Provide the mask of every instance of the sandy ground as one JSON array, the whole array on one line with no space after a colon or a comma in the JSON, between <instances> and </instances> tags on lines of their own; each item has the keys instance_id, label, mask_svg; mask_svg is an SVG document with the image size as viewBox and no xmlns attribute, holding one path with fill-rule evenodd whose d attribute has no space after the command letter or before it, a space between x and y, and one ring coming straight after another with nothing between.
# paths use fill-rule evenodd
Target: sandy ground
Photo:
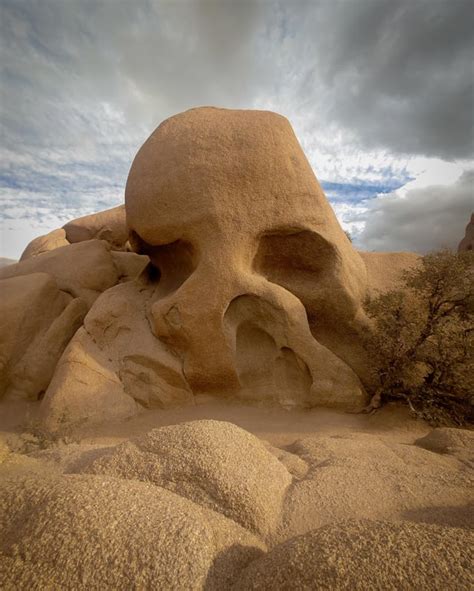
<instances>
[{"instance_id":1,"label":"sandy ground","mask_svg":"<svg viewBox=\"0 0 474 591\"><path fill-rule=\"evenodd\" d=\"M246 406L229 402L203 399L197 405L177 409L149 411L125 421L94 426L84 425L69 430L64 441L49 441L36 429L36 405L3 405L0 409L0 438L6 440L12 452L0 464L0 480L18 476L41 476L45 474L77 473L82 458L90 458L131 438L139 437L155 428L204 419L230 422L257 436L291 473L292 481L284 496L279 523L264 540L269 550L302 535L352 519L377 520L388 523L411 523L469 531L474 529L473 482L474 450L472 446L472 432L465 431L458 444L436 452L421 446L418 441L432 431L432 427L412 417L407 409L389 405L373 416L338 412L326 409L293 410L264 406ZM264 483L260 491L265 496L267 487ZM248 458L251 471L253 458Z\"/></svg>"},{"instance_id":2,"label":"sandy ground","mask_svg":"<svg viewBox=\"0 0 474 591\"><path fill-rule=\"evenodd\" d=\"M164 410L159 409L146 411L126 421L114 422L100 425L82 426L68 431L69 438L77 443L111 445L142 434L154 428L200 419L211 419L231 422L278 447L287 446L302 438L317 434L333 435L358 432L372 434L398 442L411 443L429 432L432 428L422 421L413 418L406 408L389 405L374 415L353 414L321 408L308 410L293 409L287 410L280 407L247 405L231 402L202 399L196 405ZM0 407L0 432L17 434L29 429L36 424L37 403L3 403Z\"/></svg>"},{"instance_id":3,"label":"sandy ground","mask_svg":"<svg viewBox=\"0 0 474 591\"><path fill-rule=\"evenodd\" d=\"M3 406L0 419L1 437L8 440L11 448L19 453L0 466L0 477L26 471L40 473L43 469L65 469L68 457L77 457L83 452L113 446L146 433L155 428L203 419L231 422L284 452L285 460L295 479L286 496L281 525L272 539L274 543L342 519L356 518L409 520L461 527L474 525L472 506L472 473L474 450L460 449L441 454L421 448L414 443L433 429L424 422L413 417L406 408L390 405L372 416L346 413L327 409L287 410L277 407L243 405L225 401L202 399L199 404L175 409L146 411L128 420L98 425L84 425L68 430L65 440L54 442L44 440L41 431L35 431L37 404ZM24 432L30 428L38 437Z\"/></svg>"}]
</instances>

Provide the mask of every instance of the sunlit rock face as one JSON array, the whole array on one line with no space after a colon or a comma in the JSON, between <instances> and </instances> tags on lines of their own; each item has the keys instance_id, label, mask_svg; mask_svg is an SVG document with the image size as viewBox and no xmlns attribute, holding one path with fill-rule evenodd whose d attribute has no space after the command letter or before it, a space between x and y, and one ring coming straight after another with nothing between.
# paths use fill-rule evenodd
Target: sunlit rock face
<instances>
[{"instance_id":1,"label":"sunlit rock face","mask_svg":"<svg viewBox=\"0 0 474 591\"><path fill-rule=\"evenodd\" d=\"M364 357L359 336L365 325L361 305L367 289L367 268L344 234L317 181L287 119L269 112L199 108L175 116L162 123L144 144L132 164L126 188L125 205L131 247L136 253L148 255L151 263L137 280L109 289L97 301L62 358L42 405L46 418L53 423L62 415L101 420L111 413L111 397L117 400L113 415L128 416L141 407L164 407L190 402L199 394L302 406L323 404L348 408L360 406L365 400L363 380Z\"/></svg>"}]
</instances>

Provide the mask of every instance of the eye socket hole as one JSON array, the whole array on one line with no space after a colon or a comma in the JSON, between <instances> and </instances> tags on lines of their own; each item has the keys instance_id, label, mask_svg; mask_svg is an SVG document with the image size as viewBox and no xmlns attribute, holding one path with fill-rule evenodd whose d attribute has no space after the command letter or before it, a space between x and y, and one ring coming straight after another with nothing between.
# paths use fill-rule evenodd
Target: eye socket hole
<instances>
[{"instance_id":1,"label":"eye socket hole","mask_svg":"<svg viewBox=\"0 0 474 591\"><path fill-rule=\"evenodd\" d=\"M151 281L159 283L159 295L163 297L177 290L192 274L197 267L198 259L196 251L192 244L185 240L178 240L168 244L155 246L147 243L135 232L131 232L130 241L135 252L148 255L150 259L150 267L148 272L148 276Z\"/></svg>"},{"instance_id":2,"label":"eye socket hole","mask_svg":"<svg viewBox=\"0 0 474 591\"><path fill-rule=\"evenodd\" d=\"M336 253L333 246L319 234L307 230L295 231L286 231L282 230L266 234L261 237L253 265L255 270L272 282L284 287L296 295L302 295L309 288L314 289L317 279L322 277L326 272L336 264Z\"/></svg>"}]
</instances>

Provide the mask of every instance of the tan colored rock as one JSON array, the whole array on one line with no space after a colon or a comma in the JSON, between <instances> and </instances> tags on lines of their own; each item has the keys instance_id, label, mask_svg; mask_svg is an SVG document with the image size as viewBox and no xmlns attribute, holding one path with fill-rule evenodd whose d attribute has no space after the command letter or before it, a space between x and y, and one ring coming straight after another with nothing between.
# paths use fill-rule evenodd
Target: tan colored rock
<instances>
[{"instance_id":1,"label":"tan colored rock","mask_svg":"<svg viewBox=\"0 0 474 591\"><path fill-rule=\"evenodd\" d=\"M219 591L230 587L242 569L262 554L263 544L248 532L230 520L163 489L143 482L124 481L107 477L82 475L44 478L26 478L3 480L0 486L0 575L3 589L73 589L77 591L131 589L179 589Z\"/></svg>"},{"instance_id":2,"label":"tan colored rock","mask_svg":"<svg viewBox=\"0 0 474 591\"><path fill-rule=\"evenodd\" d=\"M374 435L355 432L331 436L316 434L292 444L291 451L303 459L310 467L305 479L295 481L285 497L281 526L273 541L280 542L316 528L353 517L397 521L407 520L464 527L474 527L474 516L469 504L472 499L472 473L455 457L434 454L417 446L398 443Z\"/></svg>"},{"instance_id":3,"label":"tan colored rock","mask_svg":"<svg viewBox=\"0 0 474 591\"><path fill-rule=\"evenodd\" d=\"M138 407L133 398L125 394L122 385L109 361L95 344L88 338L85 329L81 327L64 352L56 367L55 372L42 402L40 415L46 428L53 432L62 430L66 423L101 422L121 419L132 416L138 412Z\"/></svg>"},{"instance_id":4,"label":"tan colored rock","mask_svg":"<svg viewBox=\"0 0 474 591\"><path fill-rule=\"evenodd\" d=\"M46 389L53 374L57 362L67 344L80 325L88 309L83 301L60 290L52 276L44 273L35 273L27 275L0 280L0 315L1 319L0 342L0 397L13 398L37 399Z\"/></svg>"},{"instance_id":5,"label":"tan colored rock","mask_svg":"<svg viewBox=\"0 0 474 591\"><path fill-rule=\"evenodd\" d=\"M63 228L56 229L45 235L37 237L28 244L20 258L21 261L28 259L72 243L82 242L95 239L107 241L113 250L126 250L128 240L128 230L126 226L124 205L69 221Z\"/></svg>"},{"instance_id":6,"label":"tan colored rock","mask_svg":"<svg viewBox=\"0 0 474 591\"><path fill-rule=\"evenodd\" d=\"M327 526L292 539L274 548L262 558L253 562L241 575L237 584L233 587L233 591L305 591L326 590L337 591L374 589L387 591L425 589L453 589L469 591L474 586L474 577L470 550L474 541L474 533L469 530L411 523L394 523L364 520L352 520Z\"/></svg>"},{"instance_id":7,"label":"tan colored rock","mask_svg":"<svg viewBox=\"0 0 474 591\"><path fill-rule=\"evenodd\" d=\"M410 253L357 253L340 227L286 119L273 113L205 108L184 112L162 123L138 152L127 180L126 207L131 241L136 253L111 252L117 282L136 278L128 288L108 290L95 304L86 321L86 333L80 335L61 363L60 376L49 389L45 407L74 420L106 418L110 400L104 387L94 388L94 404L81 411L79 394L85 365L76 363L76 356L104 358L116 391L130 397L128 408L160 406L164 408L193 401L193 395L206 395L305 407L323 405L359 410L367 401L363 383L369 382L367 357L360 338L368 328L362 305L365 295L398 286L402 271L416 263L418 256ZM83 246L95 243L91 238L100 234L104 228L121 227L124 209L117 208L67 226L69 240L86 240Z\"/></svg>"},{"instance_id":8,"label":"tan colored rock","mask_svg":"<svg viewBox=\"0 0 474 591\"><path fill-rule=\"evenodd\" d=\"M458 248L458 252L470 251L474 250L474 212L471 216L470 221L466 227L465 233L464 237L459 244Z\"/></svg>"},{"instance_id":9,"label":"tan colored rock","mask_svg":"<svg viewBox=\"0 0 474 591\"><path fill-rule=\"evenodd\" d=\"M119 445L111 453L93 461L83 471L146 481L162 486L201 505L223 514L253 532L263 536L269 535L278 524L283 500L287 488L292 480L288 470L265 447L259 439L231 423L209 420L203 420L151 430L148 434L130 442Z\"/></svg>"},{"instance_id":10,"label":"tan colored rock","mask_svg":"<svg viewBox=\"0 0 474 591\"><path fill-rule=\"evenodd\" d=\"M137 252L148 254L158 273L150 314L154 334L184 358L184 373L193 392L238 395L245 399L277 401L285 405L327 405L355 407L365 401L365 392L354 370L363 366L359 335L365 324L360 305L366 293L367 282L365 265L344 234L309 165L286 118L269 112L199 108L174 116L160 125L140 149L133 163L127 183L125 200L132 245Z\"/></svg>"},{"instance_id":11,"label":"tan colored rock","mask_svg":"<svg viewBox=\"0 0 474 591\"><path fill-rule=\"evenodd\" d=\"M14 398L23 398L36 399L46 392L58 362L67 345L82 323L87 311L87 305L81 298L74 298L67 306L59 316L54 319L46 331L42 334L37 336L33 347L29 347L19 363L15 366L10 378L11 383L8 392L8 396Z\"/></svg>"},{"instance_id":12,"label":"tan colored rock","mask_svg":"<svg viewBox=\"0 0 474 591\"><path fill-rule=\"evenodd\" d=\"M141 255L131 252L111 251L111 255L113 259L119 275L119 281L123 282L132 280L138 277L142 273L149 263L149 259L146 255Z\"/></svg>"},{"instance_id":13,"label":"tan colored rock","mask_svg":"<svg viewBox=\"0 0 474 591\"><path fill-rule=\"evenodd\" d=\"M431 451L448 454L455 450L464 449L474 454L474 431L464 429L443 427L434 429L430 433L416 441L416 445Z\"/></svg>"},{"instance_id":14,"label":"tan colored rock","mask_svg":"<svg viewBox=\"0 0 474 591\"><path fill-rule=\"evenodd\" d=\"M125 210L124 206L122 205L110 209L78 218L69 222L63 226L67 239L71 243L75 243L93 239L104 240L108 242L114 250L119 249L124 249L128 240L128 230L126 225Z\"/></svg>"},{"instance_id":15,"label":"tan colored rock","mask_svg":"<svg viewBox=\"0 0 474 591\"><path fill-rule=\"evenodd\" d=\"M20 257L20 261L23 261L27 259L61 247L69 245L64 229L60 228L52 231L45 235L37 237L29 243Z\"/></svg>"},{"instance_id":16,"label":"tan colored rock","mask_svg":"<svg viewBox=\"0 0 474 591\"><path fill-rule=\"evenodd\" d=\"M359 251L359 254L365 263L367 271L369 292L371 295L375 295L399 288L403 285L403 273L415 267L421 260L421 255L409 252L367 252Z\"/></svg>"},{"instance_id":17,"label":"tan colored rock","mask_svg":"<svg viewBox=\"0 0 474 591\"><path fill-rule=\"evenodd\" d=\"M302 459L296 455L283 449L273 446L266 441L262 441L268 451L278 459L287 469L292 476L298 479L304 478L308 471L308 464Z\"/></svg>"},{"instance_id":18,"label":"tan colored rock","mask_svg":"<svg viewBox=\"0 0 474 591\"><path fill-rule=\"evenodd\" d=\"M59 288L75 297L79 297L90 306L100 293L116 284L119 279L118 272L110 253L110 247L106 241L93 240L82 243L64 246L43 254L0 269L0 279L28 275L34 273L47 273L55 278Z\"/></svg>"},{"instance_id":19,"label":"tan colored rock","mask_svg":"<svg viewBox=\"0 0 474 591\"><path fill-rule=\"evenodd\" d=\"M182 360L170 351L151 332L146 312L147 304L154 289L148 290L140 283L131 281L111 288L98 299L85 319L84 330L79 330L62 357L41 407L41 414L49 429L56 430L66 421L98 423L113 418L118 419L137 413L140 408L166 408L193 402L193 396L182 372Z\"/></svg>"}]
</instances>

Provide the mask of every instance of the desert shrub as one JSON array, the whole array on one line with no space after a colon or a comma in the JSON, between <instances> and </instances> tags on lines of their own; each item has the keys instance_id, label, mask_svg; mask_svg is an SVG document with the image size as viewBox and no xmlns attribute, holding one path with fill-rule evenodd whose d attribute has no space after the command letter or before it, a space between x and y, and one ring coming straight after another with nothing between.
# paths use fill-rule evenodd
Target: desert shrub
<instances>
[{"instance_id":1,"label":"desert shrub","mask_svg":"<svg viewBox=\"0 0 474 591\"><path fill-rule=\"evenodd\" d=\"M367 410L374 410L390 400L399 400L409 405L413 412L434 424L453 423L461 425L472 420L472 407L474 392L474 256L473 252L453 253L447 249L424 256L420 265L405 273L403 286L400 290L388 292L366 302L366 311L372 322L372 331L366 336L366 345L369 355L374 386L372 400Z\"/></svg>"}]
</instances>

